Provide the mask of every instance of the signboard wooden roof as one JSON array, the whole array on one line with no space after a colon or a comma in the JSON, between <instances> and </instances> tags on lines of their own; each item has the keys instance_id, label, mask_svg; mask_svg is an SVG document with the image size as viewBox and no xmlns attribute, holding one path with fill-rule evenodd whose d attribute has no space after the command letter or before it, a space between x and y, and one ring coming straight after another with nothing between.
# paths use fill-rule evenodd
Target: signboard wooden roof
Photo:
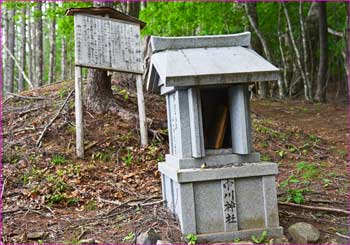
<instances>
[{"instance_id":1,"label":"signboard wooden roof","mask_svg":"<svg viewBox=\"0 0 350 245\"><path fill-rule=\"evenodd\" d=\"M140 25L141 30L146 24L146 23L136 18L121 12L109 7L88 7L86 8L70 8L66 10L65 15L70 16L74 16L74 15L79 13L81 14L85 14L101 16L105 17L108 14L109 18L121 20L134 23Z\"/></svg>"},{"instance_id":2,"label":"signboard wooden roof","mask_svg":"<svg viewBox=\"0 0 350 245\"><path fill-rule=\"evenodd\" d=\"M192 86L254 82L278 80L279 76L279 69L274 66L258 54L252 50L241 46L248 46L250 41L250 33L246 33L242 35L227 35L213 36L201 37L195 42L196 37L171 39L167 41L163 40L162 43L158 40L153 40L152 44L155 50L163 50L153 54L151 60L150 71L147 84L148 89L157 91L162 85L166 88L186 86Z\"/></svg>"},{"instance_id":3,"label":"signboard wooden roof","mask_svg":"<svg viewBox=\"0 0 350 245\"><path fill-rule=\"evenodd\" d=\"M111 8L104 8L82 8L70 9L66 11L66 15L74 15L75 49L75 64L78 66L116 71L134 73L139 74L143 74L141 52L140 28L145 23L130 16L124 14Z\"/></svg>"}]
</instances>

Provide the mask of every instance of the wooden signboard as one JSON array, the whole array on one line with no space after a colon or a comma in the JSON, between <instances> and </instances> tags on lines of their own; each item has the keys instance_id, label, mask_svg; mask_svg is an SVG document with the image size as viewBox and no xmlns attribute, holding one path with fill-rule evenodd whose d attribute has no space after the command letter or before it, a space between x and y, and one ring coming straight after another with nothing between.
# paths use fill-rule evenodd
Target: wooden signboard
<instances>
[{"instance_id":1,"label":"wooden signboard","mask_svg":"<svg viewBox=\"0 0 350 245\"><path fill-rule=\"evenodd\" d=\"M140 26L137 24L109 18L85 14L79 14L75 16L74 26L75 24L75 64L78 66L103 69L115 71L129 72L131 73L142 74L141 52L140 35Z\"/></svg>"}]
</instances>

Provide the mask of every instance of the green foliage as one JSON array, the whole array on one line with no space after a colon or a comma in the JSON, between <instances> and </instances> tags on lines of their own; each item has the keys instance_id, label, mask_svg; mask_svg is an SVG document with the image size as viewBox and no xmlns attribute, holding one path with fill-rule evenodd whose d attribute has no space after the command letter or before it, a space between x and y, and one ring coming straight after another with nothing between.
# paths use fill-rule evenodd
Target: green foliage
<instances>
[{"instance_id":1,"label":"green foliage","mask_svg":"<svg viewBox=\"0 0 350 245\"><path fill-rule=\"evenodd\" d=\"M132 165L133 157L130 150L128 148L127 153L126 155L122 157L122 160L125 166L130 167Z\"/></svg>"},{"instance_id":2,"label":"green foliage","mask_svg":"<svg viewBox=\"0 0 350 245\"><path fill-rule=\"evenodd\" d=\"M51 205L51 204L55 204L60 203L60 202L65 200L66 199L65 196L64 191L68 189L68 185L67 184L62 177L63 176L50 174L46 179L49 184L50 182L50 194L47 194L45 197L47 203Z\"/></svg>"},{"instance_id":3,"label":"green foliage","mask_svg":"<svg viewBox=\"0 0 350 245\"><path fill-rule=\"evenodd\" d=\"M118 94L124 97L125 100L128 100L129 98L129 94L130 94L128 90L126 89L122 89L118 91Z\"/></svg>"},{"instance_id":4,"label":"green foliage","mask_svg":"<svg viewBox=\"0 0 350 245\"><path fill-rule=\"evenodd\" d=\"M289 202L291 201L298 204L303 204L305 202L304 195L304 193L307 191L304 189L289 189L287 194L287 198L286 201Z\"/></svg>"},{"instance_id":5,"label":"green foliage","mask_svg":"<svg viewBox=\"0 0 350 245\"><path fill-rule=\"evenodd\" d=\"M197 236L191 233L191 234L186 235L186 238L185 236L187 243L188 244L196 244L197 242L197 238L198 240Z\"/></svg>"},{"instance_id":6,"label":"green foliage","mask_svg":"<svg viewBox=\"0 0 350 245\"><path fill-rule=\"evenodd\" d=\"M267 235L267 231L263 231L260 236L257 237L253 235L252 237L252 241L256 244L266 243Z\"/></svg>"},{"instance_id":7,"label":"green foliage","mask_svg":"<svg viewBox=\"0 0 350 245\"><path fill-rule=\"evenodd\" d=\"M173 36L196 35L225 34L243 31L247 23L245 20L244 10L241 5L235 3L215 2L189 2L149 2L146 8L140 12L140 19L148 23L141 33L144 35L156 35Z\"/></svg>"},{"instance_id":8,"label":"green foliage","mask_svg":"<svg viewBox=\"0 0 350 245\"><path fill-rule=\"evenodd\" d=\"M67 163L67 161L64 156L60 155L54 155L51 161L51 163L55 165L59 165Z\"/></svg>"},{"instance_id":9,"label":"green foliage","mask_svg":"<svg viewBox=\"0 0 350 245\"><path fill-rule=\"evenodd\" d=\"M317 177L319 173L318 167L312 163L303 162L299 162L297 165L297 173L300 174L301 172L302 176L306 182L310 182L313 178Z\"/></svg>"},{"instance_id":10,"label":"green foliage","mask_svg":"<svg viewBox=\"0 0 350 245\"><path fill-rule=\"evenodd\" d=\"M92 200L88 202L84 207L86 210L91 211L96 210L97 206L96 202L93 200Z\"/></svg>"},{"instance_id":11,"label":"green foliage","mask_svg":"<svg viewBox=\"0 0 350 245\"><path fill-rule=\"evenodd\" d=\"M133 232L129 232L127 236L124 237L122 241L125 242L131 243L132 242L135 240L135 233Z\"/></svg>"},{"instance_id":12,"label":"green foliage","mask_svg":"<svg viewBox=\"0 0 350 245\"><path fill-rule=\"evenodd\" d=\"M93 153L92 155L92 159L94 160L98 159L96 160L100 160L106 162L111 160L112 154L109 152L104 152L100 151L96 153Z\"/></svg>"}]
</instances>

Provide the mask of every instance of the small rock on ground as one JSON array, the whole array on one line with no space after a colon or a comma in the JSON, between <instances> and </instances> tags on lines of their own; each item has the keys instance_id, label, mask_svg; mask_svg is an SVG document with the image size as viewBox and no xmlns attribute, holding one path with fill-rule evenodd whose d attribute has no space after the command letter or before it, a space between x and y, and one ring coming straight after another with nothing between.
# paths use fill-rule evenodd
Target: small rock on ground
<instances>
[{"instance_id":1,"label":"small rock on ground","mask_svg":"<svg viewBox=\"0 0 350 245\"><path fill-rule=\"evenodd\" d=\"M294 224L288 228L288 232L292 238L294 242L302 244L309 243L316 243L320 236L320 234L319 230L312 225L304 222L299 222L295 224Z\"/></svg>"},{"instance_id":2,"label":"small rock on ground","mask_svg":"<svg viewBox=\"0 0 350 245\"><path fill-rule=\"evenodd\" d=\"M163 244L172 244L168 241L164 240L158 240L156 244L162 245Z\"/></svg>"},{"instance_id":3,"label":"small rock on ground","mask_svg":"<svg viewBox=\"0 0 350 245\"><path fill-rule=\"evenodd\" d=\"M160 240L161 239L159 235L157 234L153 228L151 228L145 232L141 233L137 238L136 240L136 244L156 244L158 240Z\"/></svg>"}]
</instances>

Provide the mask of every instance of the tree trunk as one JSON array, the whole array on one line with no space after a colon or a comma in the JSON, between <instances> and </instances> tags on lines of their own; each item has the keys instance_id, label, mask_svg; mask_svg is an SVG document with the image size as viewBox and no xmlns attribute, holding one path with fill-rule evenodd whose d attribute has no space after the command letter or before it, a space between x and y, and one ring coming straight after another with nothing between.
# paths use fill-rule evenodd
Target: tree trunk
<instances>
[{"instance_id":1,"label":"tree trunk","mask_svg":"<svg viewBox=\"0 0 350 245\"><path fill-rule=\"evenodd\" d=\"M140 17L139 16L140 8L140 2L138 1L128 1L127 4L127 14L128 14L136 18Z\"/></svg>"},{"instance_id":2,"label":"tree trunk","mask_svg":"<svg viewBox=\"0 0 350 245\"><path fill-rule=\"evenodd\" d=\"M33 81L33 70L34 65L33 60L34 60L33 53L32 42L33 44L32 34L32 30L31 13L31 8L32 7L28 6L27 11L27 17L28 24L27 22L28 31L27 29L28 39L27 45L28 51L28 62L29 60L28 68L28 72L29 80L32 81Z\"/></svg>"},{"instance_id":3,"label":"tree trunk","mask_svg":"<svg viewBox=\"0 0 350 245\"><path fill-rule=\"evenodd\" d=\"M319 29L320 49L320 53L319 68L317 76L317 88L316 92L315 99L320 102L325 102L326 100L326 87L328 62L328 42L327 33L328 35L327 28L327 15L326 8L327 6L325 2L323 3L318 3L319 19Z\"/></svg>"},{"instance_id":4,"label":"tree trunk","mask_svg":"<svg viewBox=\"0 0 350 245\"><path fill-rule=\"evenodd\" d=\"M300 51L299 51L294 38L293 34L292 27L289 16L287 8L284 2L281 3L284 9L285 16L286 18L289 35L291 40L292 44L296 57L297 64L304 82L304 91L308 91L305 94L305 99L309 101L312 101L312 97L310 97L309 82L307 77L306 77L304 69L302 65Z\"/></svg>"},{"instance_id":5,"label":"tree trunk","mask_svg":"<svg viewBox=\"0 0 350 245\"><path fill-rule=\"evenodd\" d=\"M309 60L308 55L307 40L305 28L303 13L302 4L304 3L300 2L299 5L299 18L301 30L302 43L303 51L303 59L305 75L307 78L307 79L309 82L307 87L304 87L308 89L309 90L303 92L306 94L308 94L312 99L312 84L310 79L310 75L308 63Z\"/></svg>"},{"instance_id":6,"label":"tree trunk","mask_svg":"<svg viewBox=\"0 0 350 245\"><path fill-rule=\"evenodd\" d=\"M6 44L7 44L8 34L8 22L7 9L5 8L3 8L2 13L3 27L3 31L2 33L3 37L2 41ZM5 84L6 81L7 79L6 75L7 76L6 72L8 56L7 52L2 52L2 54L3 62L1 62L2 66L2 80ZM5 88L4 84L2 88L2 92L4 93L5 96Z\"/></svg>"},{"instance_id":7,"label":"tree trunk","mask_svg":"<svg viewBox=\"0 0 350 245\"><path fill-rule=\"evenodd\" d=\"M67 70L66 72L67 66L67 48L66 39L63 35L62 37L61 42L61 80L66 80Z\"/></svg>"},{"instance_id":8,"label":"tree trunk","mask_svg":"<svg viewBox=\"0 0 350 245\"><path fill-rule=\"evenodd\" d=\"M25 5L22 10L22 16L21 35L22 38L21 43L20 62L20 63L21 68L24 72L26 68L26 19L25 21L27 11ZM24 90L24 77L22 73L19 73L18 88L18 90L19 92Z\"/></svg>"},{"instance_id":9,"label":"tree trunk","mask_svg":"<svg viewBox=\"0 0 350 245\"><path fill-rule=\"evenodd\" d=\"M262 45L266 59L270 61L271 63L271 56L265 39L259 29L258 18L256 8L256 2L249 2L245 3L245 8L247 16L251 25L259 39ZM260 98L264 99L267 98L268 84L267 82L260 82L259 85L259 94Z\"/></svg>"},{"instance_id":10,"label":"tree trunk","mask_svg":"<svg viewBox=\"0 0 350 245\"><path fill-rule=\"evenodd\" d=\"M8 35L6 40L7 44L6 45L10 53L14 54L15 48L15 23L14 19L15 13L15 9L12 9L8 10L8 18L7 22L8 26L7 25L8 31ZM11 94L14 90L14 60L11 58L9 53L7 51L6 60L6 68L5 75L6 73L5 80L5 96L7 92L11 92Z\"/></svg>"},{"instance_id":11,"label":"tree trunk","mask_svg":"<svg viewBox=\"0 0 350 245\"><path fill-rule=\"evenodd\" d=\"M56 17L53 17L51 24L51 28L50 43L51 47L50 49L49 64L49 68L48 83L50 84L54 82L55 80L55 76L56 58Z\"/></svg>"},{"instance_id":12,"label":"tree trunk","mask_svg":"<svg viewBox=\"0 0 350 245\"><path fill-rule=\"evenodd\" d=\"M278 34L277 32L279 43L279 47L281 55L282 64L283 68L283 75L282 79L279 80L279 95L281 99L285 98L287 93L288 84L287 77L287 68L285 54L283 48L283 43L281 29L281 5L279 5L278 20L278 29L277 27Z\"/></svg>"},{"instance_id":13,"label":"tree trunk","mask_svg":"<svg viewBox=\"0 0 350 245\"><path fill-rule=\"evenodd\" d=\"M88 109L94 112L99 113L104 113L109 111L110 107L116 105L115 99L111 87L111 77L107 75L107 71L99 69L88 69L88 75L86 91L85 104ZM100 6L112 7L114 3L108 2L94 2L94 7L102 7Z\"/></svg>"},{"instance_id":14,"label":"tree trunk","mask_svg":"<svg viewBox=\"0 0 350 245\"><path fill-rule=\"evenodd\" d=\"M44 66L43 41L43 30L42 9L42 2L38 1L36 6L36 10L38 14L38 16L36 20L36 43L35 47L37 51L36 58L36 76L37 76L34 82L34 87L39 87L43 85L43 72Z\"/></svg>"}]
</instances>

